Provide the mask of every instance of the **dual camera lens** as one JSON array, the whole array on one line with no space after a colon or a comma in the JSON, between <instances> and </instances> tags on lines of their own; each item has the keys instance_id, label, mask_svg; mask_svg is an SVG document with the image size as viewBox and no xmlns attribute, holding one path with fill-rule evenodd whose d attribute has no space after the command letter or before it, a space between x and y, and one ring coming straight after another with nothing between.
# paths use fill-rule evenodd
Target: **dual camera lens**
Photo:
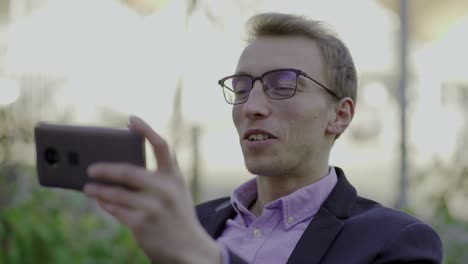
<instances>
[{"instance_id":1,"label":"dual camera lens","mask_svg":"<svg viewBox=\"0 0 468 264\"><path fill-rule=\"evenodd\" d=\"M48 147L45 151L44 154L44 158L47 163L51 166L56 167L60 164L61 160L61 158L60 154L57 149L52 147ZM66 161L71 165L78 165L79 163L79 157L77 153L75 152L69 152L67 153L66 154Z\"/></svg>"}]
</instances>

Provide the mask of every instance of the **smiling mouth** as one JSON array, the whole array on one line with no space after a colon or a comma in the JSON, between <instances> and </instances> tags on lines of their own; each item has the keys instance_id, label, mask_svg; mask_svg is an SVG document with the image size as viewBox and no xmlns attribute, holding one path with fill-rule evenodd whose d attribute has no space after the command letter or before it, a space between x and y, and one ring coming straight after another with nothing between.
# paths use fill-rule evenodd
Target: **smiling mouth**
<instances>
[{"instance_id":1,"label":"smiling mouth","mask_svg":"<svg viewBox=\"0 0 468 264\"><path fill-rule=\"evenodd\" d=\"M252 134L247 137L247 140L250 141L262 141L270 139L272 139L273 138L269 135L260 133L258 134Z\"/></svg>"}]
</instances>

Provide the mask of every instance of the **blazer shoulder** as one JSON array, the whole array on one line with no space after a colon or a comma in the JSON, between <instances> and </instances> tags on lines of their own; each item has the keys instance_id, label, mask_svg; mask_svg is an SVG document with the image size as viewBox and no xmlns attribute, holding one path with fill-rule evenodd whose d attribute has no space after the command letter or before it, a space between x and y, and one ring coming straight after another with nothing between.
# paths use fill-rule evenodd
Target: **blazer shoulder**
<instances>
[{"instance_id":1,"label":"blazer shoulder","mask_svg":"<svg viewBox=\"0 0 468 264\"><path fill-rule=\"evenodd\" d=\"M443 254L443 246L439 235L433 227L419 219L404 212L382 206L380 206L368 211L369 225L369 230L381 234L381 243L375 243L381 245L381 249L375 258L374 263L396 263L404 259L410 263L441 263Z\"/></svg>"},{"instance_id":2,"label":"blazer shoulder","mask_svg":"<svg viewBox=\"0 0 468 264\"><path fill-rule=\"evenodd\" d=\"M371 206L370 206L368 211L369 215L379 218L387 219L393 222L404 224L420 223L423 222L419 219L405 212L399 210L384 206L378 203L376 203Z\"/></svg>"},{"instance_id":3,"label":"blazer shoulder","mask_svg":"<svg viewBox=\"0 0 468 264\"><path fill-rule=\"evenodd\" d=\"M404 227L408 225L414 224L423 223L421 220L404 212L384 206L383 205L369 199L358 197L354 206L352 215L349 220L360 220L372 225L374 223L377 225L385 225L388 229L393 227L399 229Z\"/></svg>"},{"instance_id":4,"label":"blazer shoulder","mask_svg":"<svg viewBox=\"0 0 468 264\"><path fill-rule=\"evenodd\" d=\"M424 233L430 233L430 236L436 240L440 240L435 230L430 225L419 219L407 213L384 206L380 204L364 198L358 197L355 206L353 215L344 221L348 224L348 227L355 228L370 236L377 233L380 234L382 240L390 239L400 232L408 232L409 230L412 232L420 231Z\"/></svg>"},{"instance_id":5,"label":"blazer shoulder","mask_svg":"<svg viewBox=\"0 0 468 264\"><path fill-rule=\"evenodd\" d=\"M396 263L404 259L410 261L407 263L440 263L442 256L442 246L440 238L436 231L428 224L417 218L407 213L387 207L368 199L358 197L353 207L352 213L350 217L344 220L345 226L342 233L346 241L356 237L360 237L360 244L356 245L355 251L359 251L374 252L375 256L374 263Z\"/></svg>"}]
</instances>

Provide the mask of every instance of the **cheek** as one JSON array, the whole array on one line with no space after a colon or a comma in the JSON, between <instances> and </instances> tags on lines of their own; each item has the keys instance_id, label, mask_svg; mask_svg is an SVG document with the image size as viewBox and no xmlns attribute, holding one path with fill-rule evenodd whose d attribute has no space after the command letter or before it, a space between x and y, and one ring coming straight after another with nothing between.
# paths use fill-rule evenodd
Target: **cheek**
<instances>
[{"instance_id":1,"label":"cheek","mask_svg":"<svg viewBox=\"0 0 468 264\"><path fill-rule=\"evenodd\" d=\"M238 105L234 105L232 108L232 119L235 126L238 132L239 132L240 128L240 124L242 117L242 107Z\"/></svg>"},{"instance_id":2,"label":"cheek","mask_svg":"<svg viewBox=\"0 0 468 264\"><path fill-rule=\"evenodd\" d=\"M298 144L306 144L312 141L314 136L319 130L318 126L318 120L317 116L295 116L295 118L289 119L290 139L294 142Z\"/></svg>"},{"instance_id":3,"label":"cheek","mask_svg":"<svg viewBox=\"0 0 468 264\"><path fill-rule=\"evenodd\" d=\"M310 143L314 141L320 136L324 134L326 127L327 122L326 117L325 111L319 107L289 107L287 111L285 120L287 120L290 134L289 136L290 140L299 141L295 143L304 144Z\"/></svg>"}]
</instances>

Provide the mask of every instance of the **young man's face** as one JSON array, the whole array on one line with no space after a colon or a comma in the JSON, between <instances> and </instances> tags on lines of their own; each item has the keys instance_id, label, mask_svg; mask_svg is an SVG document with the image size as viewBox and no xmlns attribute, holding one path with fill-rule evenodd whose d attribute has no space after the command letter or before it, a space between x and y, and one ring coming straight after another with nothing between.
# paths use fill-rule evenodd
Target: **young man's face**
<instances>
[{"instance_id":1,"label":"young man's face","mask_svg":"<svg viewBox=\"0 0 468 264\"><path fill-rule=\"evenodd\" d=\"M333 135L327 134L327 126L334 117L333 97L317 84L302 75L298 80L295 96L282 100L275 100L270 98L265 94L260 81L256 81L246 102L233 106L232 114L234 123L238 132L246 166L251 173L264 176L300 175L306 173L326 157L327 163L330 147L330 139ZM262 37L257 39L244 49L240 57L237 68L237 73L245 73L255 76L259 76L268 71L277 69L292 68L301 70L317 81L327 86L325 78L325 66L320 50L315 42L301 37ZM251 133L258 134L269 134L270 138L262 136L255 136L247 138Z\"/></svg>"}]
</instances>

